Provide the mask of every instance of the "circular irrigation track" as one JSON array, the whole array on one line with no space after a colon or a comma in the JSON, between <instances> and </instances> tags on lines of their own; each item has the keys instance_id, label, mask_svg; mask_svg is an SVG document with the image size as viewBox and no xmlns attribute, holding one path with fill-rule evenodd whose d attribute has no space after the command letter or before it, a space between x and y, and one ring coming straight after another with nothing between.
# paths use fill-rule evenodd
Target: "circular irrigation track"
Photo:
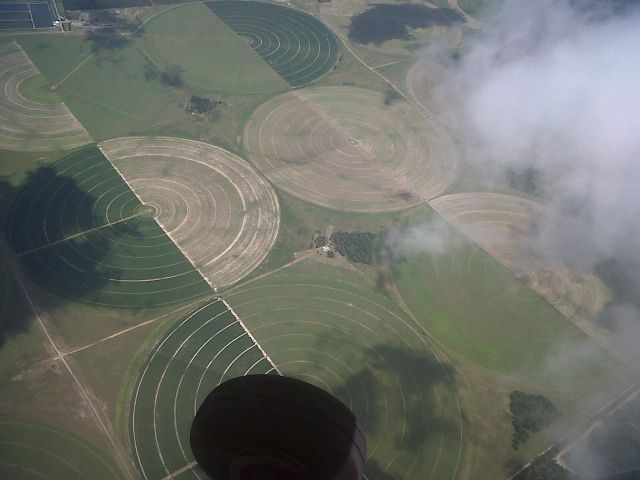
<instances>
[{"instance_id":1,"label":"circular irrigation track","mask_svg":"<svg viewBox=\"0 0 640 480\"><path fill-rule=\"evenodd\" d=\"M68 155L51 166L41 167L19 192L10 210L7 229L10 244L24 268L34 280L61 295L89 303L112 306L133 307L157 306L187 300L210 292L210 287L164 232L154 218L149 218L148 212L134 193L98 148L90 146Z\"/></svg>"},{"instance_id":2,"label":"circular irrigation track","mask_svg":"<svg viewBox=\"0 0 640 480\"><path fill-rule=\"evenodd\" d=\"M25 54L15 43L0 46L0 88L3 92L0 96L0 148L19 151L49 151L56 148L67 149L89 143L91 139L86 131L64 104L43 104L27 99L19 93L19 89L21 82L32 76L37 75L38 71Z\"/></svg>"},{"instance_id":3,"label":"circular irrigation track","mask_svg":"<svg viewBox=\"0 0 640 480\"><path fill-rule=\"evenodd\" d=\"M268 3L249 1L220 1L207 3L208 7L231 28L239 35L247 39L248 44L283 78L294 87L300 87L316 80L330 72L338 59L340 48L338 38L319 21L310 15L293 9Z\"/></svg>"},{"instance_id":4,"label":"circular irrigation track","mask_svg":"<svg viewBox=\"0 0 640 480\"><path fill-rule=\"evenodd\" d=\"M0 478L19 480L56 480L60 479L79 480L113 480L120 477L119 473L106 461L101 452L89 446L86 441L53 428L39 425L0 420Z\"/></svg>"},{"instance_id":5,"label":"circular irrigation track","mask_svg":"<svg viewBox=\"0 0 640 480\"><path fill-rule=\"evenodd\" d=\"M213 288L224 287L237 282L260 264L275 242L279 227L279 207L276 195L270 185L258 175L246 161L220 148L199 142L168 137L131 137L106 141L101 144L101 149L126 180L144 206L139 214L153 217Z\"/></svg>"},{"instance_id":6,"label":"circular irrigation track","mask_svg":"<svg viewBox=\"0 0 640 480\"><path fill-rule=\"evenodd\" d=\"M481 192L446 195L430 202L430 206L512 272L524 280L553 305L557 305L558 297L565 296L571 300L565 302L569 309L579 306L583 312L594 318L604 309L609 297L607 287L593 274L575 276L567 267L557 264L553 265L533 252L529 244L533 228L549 212L540 204L519 196Z\"/></svg>"},{"instance_id":7,"label":"circular irrigation track","mask_svg":"<svg viewBox=\"0 0 640 480\"><path fill-rule=\"evenodd\" d=\"M183 471L179 478L183 480L208 478L194 463L189 444L190 427L198 407L212 389L225 380L249 374L274 373L274 367L243 328L224 301L218 300L199 307L163 336L147 358L132 394L129 422L129 432L134 458L143 479L148 480L160 480L174 473Z\"/></svg>"},{"instance_id":8,"label":"circular irrigation track","mask_svg":"<svg viewBox=\"0 0 640 480\"><path fill-rule=\"evenodd\" d=\"M401 100L385 104L384 94L359 88L321 87L286 93L268 101L254 112L244 131L244 147L251 161L275 186L301 199L329 208L348 211L371 212L396 211L420 204L442 194L456 178L458 152L454 142L442 127L425 117L413 107Z\"/></svg>"},{"instance_id":9,"label":"circular irrigation track","mask_svg":"<svg viewBox=\"0 0 640 480\"><path fill-rule=\"evenodd\" d=\"M328 391L344 402L356 415L366 436L368 457L366 473L371 480L388 478L407 479L454 478L458 469L462 447L462 425L453 371L432 352L427 341L406 316L391 302L382 297L339 280L312 274L276 275L268 281L251 284L232 290L228 296L229 302L283 374L304 380Z\"/></svg>"}]
</instances>

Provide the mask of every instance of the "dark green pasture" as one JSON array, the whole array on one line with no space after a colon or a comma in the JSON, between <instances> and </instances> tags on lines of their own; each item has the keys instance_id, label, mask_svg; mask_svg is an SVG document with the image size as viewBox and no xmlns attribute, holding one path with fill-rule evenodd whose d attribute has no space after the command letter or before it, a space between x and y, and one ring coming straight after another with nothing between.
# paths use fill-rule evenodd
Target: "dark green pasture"
<instances>
[{"instance_id":1,"label":"dark green pasture","mask_svg":"<svg viewBox=\"0 0 640 480\"><path fill-rule=\"evenodd\" d=\"M160 340L144 363L132 394L130 407L129 434L133 457L143 479L160 480L194 462L189 445L190 426L198 407L213 388L225 380L244 375L273 372L274 369L222 300L216 300L200 307L180 322ZM206 478L201 471L187 470L179 478L184 479Z\"/></svg>"},{"instance_id":2,"label":"dark green pasture","mask_svg":"<svg viewBox=\"0 0 640 480\"><path fill-rule=\"evenodd\" d=\"M188 300L210 292L208 285L160 227L154 219L148 217L139 200L96 146L90 146L74 152L52 165L40 168L32 174L17 196L10 211L7 228L9 241L23 267L34 280L60 295L93 304L126 307L159 306Z\"/></svg>"},{"instance_id":3,"label":"dark green pasture","mask_svg":"<svg viewBox=\"0 0 640 480\"><path fill-rule=\"evenodd\" d=\"M283 78L293 87L299 87L315 81L330 72L338 60L340 49L338 38L319 21L310 15L294 9L267 3L251 1L216 1L205 4L234 31L240 36Z\"/></svg>"}]
</instances>

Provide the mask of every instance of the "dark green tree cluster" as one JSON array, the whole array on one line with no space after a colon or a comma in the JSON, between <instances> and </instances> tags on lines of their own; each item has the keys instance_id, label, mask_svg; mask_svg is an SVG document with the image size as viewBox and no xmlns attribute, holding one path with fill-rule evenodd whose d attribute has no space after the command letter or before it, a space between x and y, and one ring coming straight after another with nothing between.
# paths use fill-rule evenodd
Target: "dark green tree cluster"
<instances>
[{"instance_id":1,"label":"dark green tree cluster","mask_svg":"<svg viewBox=\"0 0 640 480\"><path fill-rule=\"evenodd\" d=\"M194 95L191 96L187 110L189 113L198 114L206 114L208 113L212 115L212 118L217 119L218 113L218 107L224 102L213 100L209 98Z\"/></svg>"},{"instance_id":2,"label":"dark green tree cluster","mask_svg":"<svg viewBox=\"0 0 640 480\"><path fill-rule=\"evenodd\" d=\"M331 235L331 240L338 252L349 260L355 263L372 264L374 260L374 251L376 234L369 232L337 232Z\"/></svg>"},{"instance_id":3,"label":"dark green tree cluster","mask_svg":"<svg viewBox=\"0 0 640 480\"><path fill-rule=\"evenodd\" d=\"M527 441L530 434L538 432L550 425L558 416L558 412L552 401L543 395L531 394L516 390L510 393L510 408L512 416L512 424L514 430L512 440L512 446L514 450L518 449L520 445Z\"/></svg>"}]
</instances>

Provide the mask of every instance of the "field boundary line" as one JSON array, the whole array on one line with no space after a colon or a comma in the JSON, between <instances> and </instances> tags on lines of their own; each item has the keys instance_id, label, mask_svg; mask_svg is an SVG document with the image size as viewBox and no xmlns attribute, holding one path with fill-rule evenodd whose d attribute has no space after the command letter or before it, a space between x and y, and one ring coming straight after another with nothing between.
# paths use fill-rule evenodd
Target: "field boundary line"
<instances>
[{"instance_id":1,"label":"field boundary line","mask_svg":"<svg viewBox=\"0 0 640 480\"><path fill-rule=\"evenodd\" d=\"M501 266L517 281L536 295L540 299L570 323L598 346L604 350L613 360L620 362L621 366L627 364L630 360L614 348L608 337L594 329L589 325L584 325L589 321L578 315L569 316L564 313L555 305L544 296L525 282L516 279L513 271L499 259L477 242L452 221L433 209L435 213L461 236L472 245L478 248ZM431 208L431 202L436 199L447 195L441 195L425 203Z\"/></svg>"},{"instance_id":2,"label":"field boundary line","mask_svg":"<svg viewBox=\"0 0 640 480\"><path fill-rule=\"evenodd\" d=\"M375 70L376 69L388 66L397 64L411 61L415 61L415 59L413 58L405 58L407 59L403 59L390 62L384 64L378 65L371 67L371 68Z\"/></svg>"},{"instance_id":3,"label":"field boundary line","mask_svg":"<svg viewBox=\"0 0 640 480\"><path fill-rule=\"evenodd\" d=\"M29 304L30 307L47 339L57 356L56 359L61 362L69 373L79 390L83 399L90 408L101 429L107 438L112 447L121 471L128 479L133 479L133 477L127 457L122 455L121 448L116 441L99 412L87 390L76 375L66 359L64 353L59 350L51 334L47 328L41 314L42 312L33 299L22 276L20 268L15 262L14 257L10 255L5 244L4 239L0 239L0 246L12 272Z\"/></svg>"},{"instance_id":4,"label":"field boundary line","mask_svg":"<svg viewBox=\"0 0 640 480\"><path fill-rule=\"evenodd\" d=\"M134 330L158 321L164 320L171 315L182 313L183 310L189 310L202 302L205 298L200 298L196 300L171 311L154 318L142 322L114 333L89 344L64 352L62 353L65 355L71 355L90 348L104 342Z\"/></svg>"},{"instance_id":5,"label":"field boundary line","mask_svg":"<svg viewBox=\"0 0 640 480\"><path fill-rule=\"evenodd\" d=\"M262 354L271 364L276 372L280 375L283 374L275 363L265 351L253 335L239 317L226 300L220 297L220 299L226 307L232 314L235 317L236 321L240 324L244 331L251 339Z\"/></svg>"},{"instance_id":6,"label":"field boundary line","mask_svg":"<svg viewBox=\"0 0 640 480\"><path fill-rule=\"evenodd\" d=\"M113 222L109 223L83 231L43 245L31 249L23 252L16 253L16 257L21 257L25 255L39 251L50 247L56 245L63 243L83 235L97 231L125 222L143 215L143 213L138 213Z\"/></svg>"},{"instance_id":7,"label":"field boundary line","mask_svg":"<svg viewBox=\"0 0 640 480\"><path fill-rule=\"evenodd\" d=\"M276 273L289 267L305 259L310 258L313 251L309 251L289 262L277 268L264 273L257 276L238 283L223 293L227 295L237 289L245 286L251 283L264 278L272 274Z\"/></svg>"},{"instance_id":8,"label":"field boundary line","mask_svg":"<svg viewBox=\"0 0 640 480\"><path fill-rule=\"evenodd\" d=\"M57 90L60 85L64 82L71 76L87 62L96 55L99 50L100 49L96 49L96 50L92 52L56 84L52 86L52 90ZM100 48L108 44L111 40L112 36L110 36L104 44L100 46Z\"/></svg>"},{"instance_id":9,"label":"field boundary line","mask_svg":"<svg viewBox=\"0 0 640 480\"><path fill-rule=\"evenodd\" d=\"M193 260L180 246L169 231L158 220L154 218L155 222L164 233L171 241L176 248L192 266L194 270L212 290L215 293L214 287L203 273L196 266ZM100 144L97 144L100 151L118 174L138 200L141 205L145 205L145 203L111 159L105 152Z\"/></svg>"},{"instance_id":10,"label":"field boundary line","mask_svg":"<svg viewBox=\"0 0 640 480\"><path fill-rule=\"evenodd\" d=\"M35 23L33 19L32 11L30 6L30 2L27 2L28 10L29 10L30 20L32 24L33 29L35 30Z\"/></svg>"}]
</instances>

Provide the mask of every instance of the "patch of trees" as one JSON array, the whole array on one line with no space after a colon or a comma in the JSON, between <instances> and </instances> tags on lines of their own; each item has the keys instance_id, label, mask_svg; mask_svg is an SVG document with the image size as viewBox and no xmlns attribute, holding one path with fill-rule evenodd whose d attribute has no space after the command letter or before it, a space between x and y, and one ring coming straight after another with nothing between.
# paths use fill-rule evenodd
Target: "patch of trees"
<instances>
[{"instance_id":1,"label":"patch of trees","mask_svg":"<svg viewBox=\"0 0 640 480\"><path fill-rule=\"evenodd\" d=\"M331 240L338 252L349 260L355 263L373 264L374 260L375 241L376 235L370 232L336 232L331 235Z\"/></svg>"},{"instance_id":2,"label":"patch of trees","mask_svg":"<svg viewBox=\"0 0 640 480\"><path fill-rule=\"evenodd\" d=\"M316 231L313 238L313 248L320 248L325 246L328 245L328 238L319 231Z\"/></svg>"},{"instance_id":3,"label":"patch of trees","mask_svg":"<svg viewBox=\"0 0 640 480\"><path fill-rule=\"evenodd\" d=\"M510 408L512 416L513 433L512 440L512 447L515 451L524 443L528 440L530 434L538 432L550 425L558 416L558 412L554 404L546 397L542 395L532 394L516 390L510 393Z\"/></svg>"},{"instance_id":4,"label":"patch of trees","mask_svg":"<svg viewBox=\"0 0 640 480\"><path fill-rule=\"evenodd\" d=\"M188 113L201 115L206 114L211 114L213 119L217 119L219 115L219 107L223 105L223 102L204 97L194 95L189 99L189 104L186 109Z\"/></svg>"}]
</instances>

